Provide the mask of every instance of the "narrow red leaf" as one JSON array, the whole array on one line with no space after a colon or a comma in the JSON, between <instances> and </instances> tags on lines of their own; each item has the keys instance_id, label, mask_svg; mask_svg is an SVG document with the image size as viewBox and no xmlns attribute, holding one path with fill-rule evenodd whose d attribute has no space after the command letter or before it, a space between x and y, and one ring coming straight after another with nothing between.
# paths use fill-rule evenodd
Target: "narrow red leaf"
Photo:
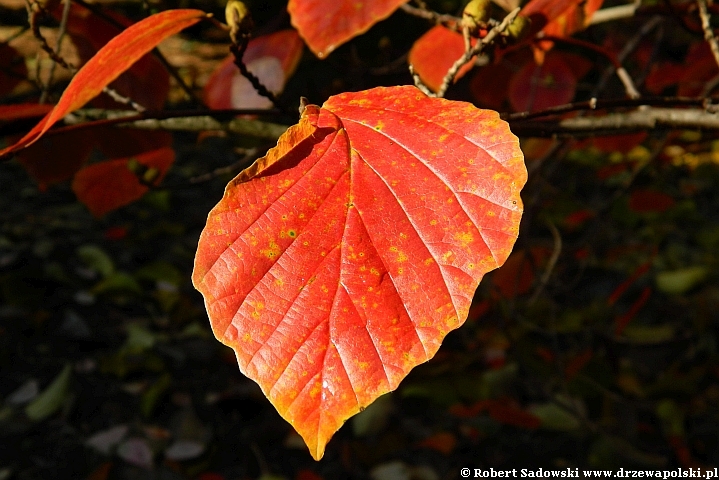
<instances>
[{"instance_id":1,"label":"narrow red leaf","mask_svg":"<svg viewBox=\"0 0 719 480\"><path fill-rule=\"evenodd\" d=\"M30 103L24 103L22 104L0 105L0 122L9 122L24 119L44 116L53 109L53 105Z\"/></svg>"},{"instance_id":2,"label":"narrow red leaf","mask_svg":"<svg viewBox=\"0 0 719 480\"><path fill-rule=\"evenodd\" d=\"M615 336L620 336L628 325L635 317L649 299L653 290L649 287L645 287L642 291L640 295L631 306L627 312L615 319Z\"/></svg>"},{"instance_id":3,"label":"narrow red leaf","mask_svg":"<svg viewBox=\"0 0 719 480\"><path fill-rule=\"evenodd\" d=\"M199 21L207 15L203 11L186 9L165 11L151 16L129 27L109 42L89 61L78 72L67 87L55 108L50 112L26 135L15 144L0 151L0 157L10 154L26 147L36 141L55 123L69 113L81 107L101 92L103 88L129 68L132 64L166 38Z\"/></svg>"},{"instance_id":4,"label":"narrow red leaf","mask_svg":"<svg viewBox=\"0 0 719 480\"><path fill-rule=\"evenodd\" d=\"M142 197L150 189L137 177L142 173L131 170L133 161L147 169L151 169L149 183L155 185L159 184L176 157L172 148L163 148L141 154L135 157L105 161L85 167L76 174L73 181L72 187L79 200L86 205L93 215L100 217L113 210L130 203Z\"/></svg>"},{"instance_id":5,"label":"narrow red leaf","mask_svg":"<svg viewBox=\"0 0 719 480\"><path fill-rule=\"evenodd\" d=\"M298 125L291 127L267 155L230 182L220 203L211 211L196 252L193 283L203 295L216 338L234 349L242 372L257 382L282 416L296 428L317 460L322 457L327 442L344 421L385 393L394 389L413 367L433 357L447 333L463 324L476 288L484 273L504 263L516 239L522 208L519 192L527 177L518 142L495 112L480 110L470 104L427 97L412 86L373 89L331 97L322 108L308 105Z\"/></svg>"},{"instance_id":6,"label":"narrow red leaf","mask_svg":"<svg viewBox=\"0 0 719 480\"><path fill-rule=\"evenodd\" d=\"M92 11L78 4L73 3L70 7L67 23L67 30L73 41L83 62L88 61L114 37L133 24L131 20L113 11L105 10L102 17L97 15ZM151 110L157 110L163 107L170 88L169 75L166 69L158 59L151 54L146 54L140 58L127 70L110 83L110 87L122 95L130 98L144 107ZM97 108L106 108L111 109L121 107L118 103L110 97L105 95L100 95L93 100L92 105ZM59 5L53 10L53 14L58 21L62 19L63 5Z\"/></svg>"},{"instance_id":7,"label":"narrow red leaf","mask_svg":"<svg viewBox=\"0 0 719 480\"><path fill-rule=\"evenodd\" d=\"M464 42L462 35L443 26L438 25L429 30L414 43L409 53L408 61L415 69L424 83L434 91L439 89L447 72L452 66L464 53ZM455 81L465 75L473 66L472 61L461 68L455 77Z\"/></svg>"},{"instance_id":8,"label":"narrow red leaf","mask_svg":"<svg viewBox=\"0 0 719 480\"><path fill-rule=\"evenodd\" d=\"M290 0L288 6L291 22L312 51L320 58L324 58L341 44L366 31L374 24L386 18L408 0L366 0L362 2L351 0Z\"/></svg>"}]
</instances>

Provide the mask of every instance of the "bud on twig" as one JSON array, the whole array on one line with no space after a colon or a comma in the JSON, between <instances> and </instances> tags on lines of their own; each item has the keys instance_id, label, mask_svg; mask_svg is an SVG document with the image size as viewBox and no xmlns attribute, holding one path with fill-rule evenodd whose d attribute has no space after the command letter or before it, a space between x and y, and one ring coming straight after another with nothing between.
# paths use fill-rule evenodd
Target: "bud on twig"
<instances>
[{"instance_id":1,"label":"bud on twig","mask_svg":"<svg viewBox=\"0 0 719 480\"><path fill-rule=\"evenodd\" d=\"M249 35L253 27L253 23L251 15L249 11L243 2L238 0L229 0L226 6L225 11L226 22L230 28L230 36L233 44L239 44L240 42L239 37Z\"/></svg>"}]
</instances>

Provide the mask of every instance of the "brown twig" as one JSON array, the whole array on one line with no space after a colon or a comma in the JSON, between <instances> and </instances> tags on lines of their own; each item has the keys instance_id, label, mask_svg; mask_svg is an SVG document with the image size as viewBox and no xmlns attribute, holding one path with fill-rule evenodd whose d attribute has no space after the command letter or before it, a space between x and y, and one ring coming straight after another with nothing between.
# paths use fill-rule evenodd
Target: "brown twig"
<instances>
[{"instance_id":1,"label":"brown twig","mask_svg":"<svg viewBox=\"0 0 719 480\"><path fill-rule=\"evenodd\" d=\"M519 13L520 8L516 8L506 16L501 23L490 30L485 37L477 41L474 47L466 49L462 56L456 60L447 72L440 87L437 92L432 92L421 80L414 70L413 66L410 64L410 72L412 75L416 86L427 95L433 97L443 97L450 84L453 82L461 67L465 65L471 61L473 57L483 52L485 48L491 44L502 33L506 30Z\"/></svg>"},{"instance_id":2,"label":"brown twig","mask_svg":"<svg viewBox=\"0 0 719 480\"><path fill-rule=\"evenodd\" d=\"M43 8L36 2L33 1L28 4L28 18L31 29L35 38L39 40L42 50L46 52L55 63L60 65L74 74L79 70L64 60L48 43L40 31L38 20L38 15L46 13ZM103 91L117 102L123 104L128 105L138 112L142 112L146 110L145 108L131 99L120 94L116 91L106 86ZM39 72L38 74L38 82L39 80Z\"/></svg>"},{"instance_id":3,"label":"brown twig","mask_svg":"<svg viewBox=\"0 0 719 480\"><path fill-rule=\"evenodd\" d=\"M58 58L61 50L62 43L66 34L66 31L70 8L70 0L65 0L63 7L63 9L55 50L58 54ZM44 86L38 103L42 104L46 102L49 88L53 81L57 64L53 59L48 75L48 79Z\"/></svg>"},{"instance_id":4,"label":"brown twig","mask_svg":"<svg viewBox=\"0 0 719 480\"><path fill-rule=\"evenodd\" d=\"M719 44L710 24L710 15L707 8L706 0L697 0L697 5L698 5L702 28L704 33L704 37L710 46L713 55L716 63L719 67Z\"/></svg>"},{"instance_id":5,"label":"brown twig","mask_svg":"<svg viewBox=\"0 0 719 480\"><path fill-rule=\"evenodd\" d=\"M165 69L175 80L190 99L200 107L206 108L203 102L195 93L190 86L187 85L182 77L177 70L156 47L151 52L154 57L160 62ZM87 3L83 0L72 0L73 2L87 9L96 15L117 28L120 32L127 27L118 22L113 18L105 14L100 6Z\"/></svg>"},{"instance_id":6,"label":"brown twig","mask_svg":"<svg viewBox=\"0 0 719 480\"><path fill-rule=\"evenodd\" d=\"M704 109L677 109L648 107L621 113L614 113L604 116L591 116L548 121L534 121L510 122L511 129L517 136L550 137L562 137L567 136L575 138L590 136L612 135L642 131L649 131L678 128L708 130L719 130L719 116Z\"/></svg>"},{"instance_id":7,"label":"brown twig","mask_svg":"<svg viewBox=\"0 0 719 480\"><path fill-rule=\"evenodd\" d=\"M535 290L529 299L527 303L528 306L532 306L537 300L548 283L552 273L556 265L562 250L562 238L557 228L551 221L547 220L546 223L547 227L549 228L553 238L554 247L546 268Z\"/></svg>"},{"instance_id":8,"label":"brown twig","mask_svg":"<svg viewBox=\"0 0 719 480\"><path fill-rule=\"evenodd\" d=\"M537 37L535 41L549 40L553 42L561 42L567 44L574 45L594 52L604 57L611 62L615 69L617 76L624 86L626 94L629 98L639 98L640 94L636 88L631 78L617 57L606 49L592 43L571 37L562 37L546 35L545 36Z\"/></svg>"},{"instance_id":9,"label":"brown twig","mask_svg":"<svg viewBox=\"0 0 719 480\"><path fill-rule=\"evenodd\" d=\"M563 114L568 112L601 110L615 108L647 106L659 106L668 107L672 106L691 107L702 107L706 110L715 113L714 102L719 103L719 99L703 97L642 97L637 99L615 99L601 100L594 98L590 100L555 106L540 111L530 112L502 113L500 116L503 120L515 122L537 118Z\"/></svg>"},{"instance_id":10,"label":"brown twig","mask_svg":"<svg viewBox=\"0 0 719 480\"><path fill-rule=\"evenodd\" d=\"M447 14L443 14L424 8L413 7L407 4L400 5L401 10L410 15L427 20L439 25L442 25L456 31L459 31L459 27L460 18Z\"/></svg>"}]
</instances>

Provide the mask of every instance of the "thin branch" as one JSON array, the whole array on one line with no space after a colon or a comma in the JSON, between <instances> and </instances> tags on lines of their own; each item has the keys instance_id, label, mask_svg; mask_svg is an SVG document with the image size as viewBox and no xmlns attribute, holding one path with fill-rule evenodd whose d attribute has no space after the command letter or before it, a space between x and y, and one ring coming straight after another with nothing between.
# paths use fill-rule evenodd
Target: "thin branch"
<instances>
[{"instance_id":1,"label":"thin branch","mask_svg":"<svg viewBox=\"0 0 719 480\"><path fill-rule=\"evenodd\" d=\"M719 99L703 97L643 97L636 99L615 99L601 100L594 98L587 101L578 102L551 107L540 111L532 112L503 113L500 116L503 120L515 122L577 111L586 111L601 110L613 108L648 106L659 106L668 107L672 106L685 107L702 107L710 112L715 113L713 102L719 103Z\"/></svg>"},{"instance_id":2,"label":"thin branch","mask_svg":"<svg viewBox=\"0 0 719 480\"><path fill-rule=\"evenodd\" d=\"M621 65L626 58L634 52L639 45L642 38L650 33L655 28L661 25L663 18L655 14L650 20L643 24L637 33L626 43L624 47L617 56L617 60ZM603 90L609 78L616 70L613 64L605 69L592 92L592 96L595 97Z\"/></svg>"},{"instance_id":3,"label":"thin branch","mask_svg":"<svg viewBox=\"0 0 719 480\"><path fill-rule=\"evenodd\" d=\"M520 8L518 7L507 15L500 24L491 29L484 38L478 40L474 47L465 50L464 54L457 60L454 63L447 72L439 89L435 94L428 89L414 72L414 69L410 65L410 70L417 86L426 94L433 97L443 97L450 84L453 82L461 67L465 65L471 61L473 57L483 52L485 48L489 45L501 34L507 29L519 13ZM419 86L424 86L424 89Z\"/></svg>"},{"instance_id":4,"label":"thin branch","mask_svg":"<svg viewBox=\"0 0 719 480\"><path fill-rule=\"evenodd\" d=\"M61 50L62 43L66 34L67 24L71 5L69 0L65 0L57 39L55 50L58 54ZM53 81L57 64L53 59L50 69L47 82L45 84L38 103L42 104L46 102L49 89Z\"/></svg>"},{"instance_id":5,"label":"thin branch","mask_svg":"<svg viewBox=\"0 0 719 480\"><path fill-rule=\"evenodd\" d=\"M440 25L443 25L456 31L458 31L458 26L461 19L457 17L447 14L443 14L424 8L413 7L408 4L404 4L400 6L401 10L410 15L425 19Z\"/></svg>"},{"instance_id":6,"label":"thin branch","mask_svg":"<svg viewBox=\"0 0 719 480\"><path fill-rule=\"evenodd\" d=\"M28 18L34 37L40 41L41 47L50 57L56 63L60 65L74 74L79 70L64 60L48 43L40 31L37 17L44 12L43 8L38 3L34 1L28 4ZM103 92L110 96L114 100L119 103L131 106L135 110L139 112L145 111L145 108L131 99L120 94L107 86L103 88ZM39 66L37 76L39 83Z\"/></svg>"},{"instance_id":7,"label":"thin branch","mask_svg":"<svg viewBox=\"0 0 719 480\"><path fill-rule=\"evenodd\" d=\"M698 109L673 109L648 107L623 113L615 113L599 117L581 117L541 122L510 122L511 130L518 136L548 137L565 136L576 137L623 134L638 131L648 131L672 128L719 130L719 115Z\"/></svg>"},{"instance_id":8,"label":"thin branch","mask_svg":"<svg viewBox=\"0 0 719 480\"><path fill-rule=\"evenodd\" d=\"M716 63L719 67L719 44L710 24L710 16L707 7L706 0L697 0L697 4L699 8L700 17L705 40L709 43L710 47Z\"/></svg>"},{"instance_id":9,"label":"thin branch","mask_svg":"<svg viewBox=\"0 0 719 480\"><path fill-rule=\"evenodd\" d=\"M562 238L557 228L549 219L546 224L552 234L554 246L553 251L549 260L546 268L540 280L539 284L527 302L528 306L532 306L536 302L546 286L556 265L562 250Z\"/></svg>"},{"instance_id":10,"label":"thin branch","mask_svg":"<svg viewBox=\"0 0 719 480\"><path fill-rule=\"evenodd\" d=\"M220 176L240 171L250 164L249 163L258 157L260 149L256 148L251 148L246 150L240 159L229 165L218 168L210 172L192 177L188 180L190 184L196 184L206 182Z\"/></svg>"},{"instance_id":11,"label":"thin branch","mask_svg":"<svg viewBox=\"0 0 719 480\"><path fill-rule=\"evenodd\" d=\"M536 37L535 41L550 40L554 42L560 42L580 47L594 52L604 57L611 62L614 67L618 77L624 86L626 95L630 98L639 98L640 94L636 88L631 78L624 68L620 61L609 51L595 44L571 37L561 37L549 35L544 35Z\"/></svg>"},{"instance_id":12,"label":"thin branch","mask_svg":"<svg viewBox=\"0 0 719 480\"><path fill-rule=\"evenodd\" d=\"M606 8L596 11L591 18L590 25L595 25L601 23L623 19L630 18L634 16L641 2L635 2L631 4L622 5Z\"/></svg>"}]
</instances>

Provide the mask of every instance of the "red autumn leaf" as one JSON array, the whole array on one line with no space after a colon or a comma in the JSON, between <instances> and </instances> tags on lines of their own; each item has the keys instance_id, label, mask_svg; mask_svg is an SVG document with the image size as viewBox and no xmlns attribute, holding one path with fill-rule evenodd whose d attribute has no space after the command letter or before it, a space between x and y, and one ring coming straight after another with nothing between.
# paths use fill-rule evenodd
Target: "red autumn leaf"
<instances>
[{"instance_id":1,"label":"red autumn leaf","mask_svg":"<svg viewBox=\"0 0 719 480\"><path fill-rule=\"evenodd\" d=\"M424 83L434 91L438 91L449 68L464 54L465 47L462 35L443 26L438 25L429 30L414 43L409 53L408 61L415 69ZM465 75L473 66L471 62L461 67L455 77L455 81Z\"/></svg>"},{"instance_id":2,"label":"red autumn leaf","mask_svg":"<svg viewBox=\"0 0 719 480\"><path fill-rule=\"evenodd\" d=\"M25 63L22 58L15 49L4 43L0 43L0 97L11 93L15 86L25 79L27 74Z\"/></svg>"},{"instance_id":3,"label":"red autumn leaf","mask_svg":"<svg viewBox=\"0 0 719 480\"><path fill-rule=\"evenodd\" d=\"M528 293L534 283L535 275L535 269L541 266L551 253L549 249L542 247L531 247L529 255L525 251L514 252L506 261L505 267L493 273L490 280L501 297L510 299Z\"/></svg>"},{"instance_id":4,"label":"red autumn leaf","mask_svg":"<svg viewBox=\"0 0 719 480\"><path fill-rule=\"evenodd\" d=\"M150 110L158 110L162 108L169 92L170 86L168 72L158 59L150 54L146 54L137 60L129 69L114 80L110 85L114 90ZM71 4L67 22L67 30L78 50L79 55L83 61L89 60L92 56L125 28L131 26L133 22L120 14L110 11L103 11L103 16L99 16L90 10L77 4ZM108 96L102 95L93 100L93 107L115 109L124 107ZM58 22L62 18L63 6L59 5L52 11Z\"/></svg>"},{"instance_id":5,"label":"red autumn leaf","mask_svg":"<svg viewBox=\"0 0 719 480\"><path fill-rule=\"evenodd\" d=\"M632 211L640 213L662 213L674 206L676 202L673 197L665 193L659 191L648 189L637 189L631 192L629 200L629 207Z\"/></svg>"},{"instance_id":6,"label":"red autumn leaf","mask_svg":"<svg viewBox=\"0 0 719 480\"><path fill-rule=\"evenodd\" d=\"M147 173L145 182L155 185L159 184L176 157L172 148L162 148L129 158L110 160L87 166L76 174L73 181L72 187L79 200L86 205L95 216L100 217L113 210L130 203L142 197L150 188L141 182L142 173ZM134 167L133 163L141 165L140 169Z\"/></svg>"},{"instance_id":7,"label":"red autumn leaf","mask_svg":"<svg viewBox=\"0 0 719 480\"><path fill-rule=\"evenodd\" d=\"M367 0L360 2L352 0L290 0L287 8L291 18L291 22L312 51L320 58L324 58L336 48L352 38L367 31L374 24L386 18L408 0Z\"/></svg>"},{"instance_id":8,"label":"red autumn leaf","mask_svg":"<svg viewBox=\"0 0 719 480\"><path fill-rule=\"evenodd\" d=\"M287 80L293 73L302 55L303 43L295 30L288 29L268 35L259 37L251 40L244 55L243 59L249 71L256 75L269 90L276 94L281 93ZM269 108L273 105L268 99L259 95L248 80L242 76L234 62L234 55L229 55L212 74L204 89L204 98L207 105L214 109L249 108Z\"/></svg>"},{"instance_id":9,"label":"red autumn leaf","mask_svg":"<svg viewBox=\"0 0 719 480\"><path fill-rule=\"evenodd\" d=\"M438 432L422 440L418 445L421 448L426 448L434 450L446 455L451 455L457 444L457 438L450 432Z\"/></svg>"},{"instance_id":10,"label":"red autumn leaf","mask_svg":"<svg viewBox=\"0 0 719 480\"><path fill-rule=\"evenodd\" d=\"M677 85L677 96L702 96L707 94L703 91L707 85L719 72L715 59L707 42L697 42L690 47L683 65L671 62L663 62L653 65L646 81L647 90L658 95L669 86Z\"/></svg>"},{"instance_id":11,"label":"red autumn leaf","mask_svg":"<svg viewBox=\"0 0 719 480\"><path fill-rule=\"evenodd\" d=\"M151 16L131 26L109 42L89 61L76 74L64 92L55 108L44 117L32 130L15 144L0 151L0 157L13 153L35 142L55 123L69 113L83 106L136 61L164 39L197 22L207 16L203 11L186 9L165 11Z\"/></svg>"},{"instance_id":12,"label":"red autumn leaf","mask_svg":"<svg viewBox=\"0 0 719 480\"><path fill-rule=\"evenodd\" d=\"M531 30L532 36L541 31L545 36L567 37L589 26L593 13L601 7L603 0L532 0L520 10L520 15L529 17L531 21ZM544 59L544 53L550 50L553 46L553 41L546 40L533 43L537 63L541 64Z\"/></svg>"},{"instance_id":13,"label":"red autumn leaf","mask_svg":"<svg viewBox=\"0 0 719 480\"><path fill-rule=\"evenodd\" d=\"M464 323L475 290L484 273L504 263L517 236L522 207L519 192L527 177L518 142L495 112L479 110L469 104L427 97L413 87L403 86L333 96L321 107L307 106L298 125L291 127L267 155L230 182L220 203L211 211L196 252L193 284L202 292L216 338L235 350L241 371L256 382L284 418L301 434L315 459L321 458L327 442L344 421L385 393L394 389L413 367L433 357L446 334Z\"/></svg>"},{"instance_id":14,"label":"red autumn leaf","mask_svg":"<svg viewBox=\"0 0 719 480\"><path fill-rule=\"evenodd\" d=\"M68 180L75 174L88 159L94 147L94 142L87 140L87 133L79 130L59 135L44 137L37 142L18 152L18 161L38 184L40 190L45 190L48 185Z\"/></svg>"},{"instance_id":15,"label":"red autumn leaf","mask_svg":"<svg viewBox=\"0 0 719 480\"><path fill-rule=\"evenodd\" d=\"M53 105L30 103L24 103L22 104L0 105L0 122L11 122L13 121L44 116L53 109Z\"/></svg>"},{"instance_id":16,"label":"red autumn leaf","mask_svg":"<svg viewBox=\"0 0 719 480\"><path fill-rule=\"evenodd\" d=\"M591 63L580 56L564 53L550 52L542 64L538 66L535 62L529 61L518 71L510 79L508 92L510 104L515 111L536 111L570 102L574 97L578 80L591 68Z\"/></svg>"}]
</instances>

